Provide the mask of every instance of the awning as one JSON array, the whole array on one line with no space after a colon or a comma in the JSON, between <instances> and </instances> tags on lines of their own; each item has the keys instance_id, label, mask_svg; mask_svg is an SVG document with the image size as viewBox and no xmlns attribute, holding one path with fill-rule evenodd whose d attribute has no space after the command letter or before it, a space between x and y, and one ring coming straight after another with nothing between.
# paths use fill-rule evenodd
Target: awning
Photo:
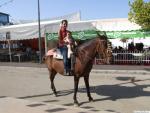
<instances>
[{"instance_id":1,"label":"awning","mask_svg":"<svg viewBox=\"0 0 150 113\"><path fill-rule=\"evenodd\" d=\"M10 32L10 40L20 40L31 39L38 38L39 36L38 26L38 22L33 22L31 23L22 24L14 25L4 26L0 26L0 39L1 41L6 40L6 33ZM45 31L46 27L50 26L55 29L54 26L56 25L60 26L59 25L62 19L67 19L69 22L80 21L80 12L76 12L71 14L70 14L54 18L51 20L49 20L41 21L41 37L45 37Z\"/></svg>"},{"instance_id":2,"label":"awning","mask_svg":"<svg viewBox=\"0 0 150 113\"><path fill-rule=\"evenodd\" d=\"M130 38L128 39L135 38L143 38L150 37L150 31L142 30L132 30L130 31L106 31L106 33L108 37L113 39L118 38Z\"/></svg>"},{"instance_id":3,"label":"awning","mask_svg":"<svg viewBox=\"0 0 150 113\"><path fill-rule=\"evenodd\" d=\"M6 33L9 32L10 32L10 40L22 40L29 39L38 38L39 34L38 36L38 22L36 22L32 23L24 24L14 25L2 27L0 27L0 39L1 41L6 40ZM41 36L44 37L45 35L45 25L50 24L48 25L53 25L55 23L59 24L60 22L60 20L56 20L58 21L51 21L41 22Z\"/></svg>"},{"instance_id":4,"label":"awning","mask_svg":"<svg viewBox=\"0 0 150 113\"><path fill-rule=\"evenodd\" d=\"M134 23L129 22L127 19L106 19L104 20L94 20L84 21L80 21L70 22L69 20L68 28L72 33L75 39L79 39L84 40L92 38L96 36L97 35L96 32L99 31L105 31L108 37L108 38L112 39L119 38L143 38L150 37L150 31L138 30L141 29L140 26L139 26ZM38 24L37 22L33 22L33 23L24 24L7 26L5 27L0 27L0 40L6 40L6 33L9 32L11 37L10 40L20 40L29 39L38 38ZM41 36L44 37L45 37L46 34L46 39L50 40L52 39L54 40L58 38L57 33L60 27L60 21L62 20L57 20L55 21L45 21L41 22Z\"/></svg>"},{"instance_id":5,"label":"awning","mask_svg":"<svg viewBox=\"0 0 150 113\"><path fill-rule=\"evenodd\" d=\"M128 39L135 38L145 38L149 37L150 39L150 31L139 30L125 31L106 31L90 30L85 30L83 31L73 31L72 33L72 37L73 35L74 39L78 39L83 40L90 39L97 36L97 33L102 34L106 33L106 34L109 39L124 38L130 38ZM46 33L46 39L49 40L57 40L58 38L58 34L56 33Z\"/></svg>"},{"instance_id":6,"label":"awning","mask_svg":"<svg viewBox=\"0 0 150 113\"><path fill-rule=\"evenodd\" d=\"M90 39L97 36L97 32L99 31L93 30L86 30L84 31L74 31L73 30L72 35L74 39L85 40ZM46 33L46 37L47 41L52 40L58 40L58 33Z\"/></svg>"}]
</instances>

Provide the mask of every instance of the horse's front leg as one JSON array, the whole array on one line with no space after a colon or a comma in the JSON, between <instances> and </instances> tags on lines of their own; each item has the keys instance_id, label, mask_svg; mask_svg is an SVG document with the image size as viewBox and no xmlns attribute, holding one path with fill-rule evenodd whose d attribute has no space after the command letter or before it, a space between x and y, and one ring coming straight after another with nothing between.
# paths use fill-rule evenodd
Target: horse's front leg
<instances>
[{"instance_id":1,"label":"horse's front leg","mask_svg":"<svg viewBox=\"0 0 150 113\"><path fill-rule=\"evenodd\" d=\"M49 76L51 83L51 88L53 92L55 95L56 96L57 96L56 87L55 89L54 80L55 76L57 72L55 71L49 71Z\"/></svg>"},{"instance_id":2,"label":"horse's front leg","mask_svg":"<svg viewBox=\"0 0 150 113\"><path fill-rule=\"evenodd\" d=\"M88 76L84 76L84 79L87 91L87 95L89 99L90 102L93 101L93 98L91 97L89 84L89 74Z\"/></svg>"},{"instance_id":3,"label":"horse's front leg","mask_svg":"<svg viewBox=\"0 0 150 113\"><path fill-rule=\"evenodd\" d=\"M74 95L73 100L74 98L74 104L75 106L79 106L79 104L77 100L77 96L76 98L77 94L78 88L79 78L80 77L76 77L76 74L74 77Z\"/></svg>"}]
</instances>

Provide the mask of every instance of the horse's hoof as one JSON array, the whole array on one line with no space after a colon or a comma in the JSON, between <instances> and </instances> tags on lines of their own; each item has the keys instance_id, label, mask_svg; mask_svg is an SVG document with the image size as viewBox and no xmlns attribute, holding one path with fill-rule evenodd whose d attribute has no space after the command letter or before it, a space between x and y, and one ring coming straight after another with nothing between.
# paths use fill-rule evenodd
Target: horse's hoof
<instances>
[{"instance_id":1,"label":"horse's hoof","mask_svg":"<svg viewBox=\"0 0 150 113\"><path fill-rule=\"evenodd\" d=\"M54 93L55 97L58 97L57 93Z\"/></svg>"},{"instance_id":2,"label":"horse's hoof","mask_svg":"<svg viewBox=\"0 0 150 113\"><path fill-rule=\"evenodd\" d=\"M74 107L79 107L79 104L78 103L74 103Z\"/></svg>"},{"instance_id":3,"label":"horse's hoof","mask_svg":"<svg viewBox=\"0 0 150 113\"><path fill-rule=\"evenodd\" d=\"M132 77L131 80L132 83L136 82L135 81L135 77Z\"/></svg>"},{"instance_id":4,"label":"horse's hoof","mask_svg":"<svg viewBox=\"0 0 150 113\"><path fill-rule=\"evenodd\" d=\"M90 97L89 102L94 102L93 98L91 98Z\"/></svg>"},{"instance_id":5,"label":"horse's hoof","mask_svg":"<svg viewBox=\"0 0 150 113\"><path fill-rule=\"evenodd\" d=\"M89 100L89 102L94 102L94 100Z\"/></svg>"}]
</instances>

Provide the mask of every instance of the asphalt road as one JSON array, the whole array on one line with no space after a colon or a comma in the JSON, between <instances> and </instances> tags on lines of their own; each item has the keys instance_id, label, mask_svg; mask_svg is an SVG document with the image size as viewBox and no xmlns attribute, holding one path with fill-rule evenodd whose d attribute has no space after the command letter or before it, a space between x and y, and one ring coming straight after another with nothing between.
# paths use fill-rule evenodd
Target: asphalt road
<instances>
[{"instance_id":1,"label":"asphalt road","mask_svg":"<svg viewBox=\"0 0 150 113\"><path fill-rule=\"evenodd\" d=\"M107 111L121 113L133 113L136 111L150 111L150 76L148 75L141 75L119 74L109 74L91 73L90 75L90 79L91 93L94 99L94 102L90 103L89 104L88 99L86 95L86 91L84 83L83 78L81 78L79 83L78 100L80 104L80 107L83 108L93 111ZM50 84L47 69L42 67L35 67L9 66L11 67L5 66L0 66L0 97L6 96L18 98L32 101L36 101L54 104L60 105L71 106L73 105L73 77L66 77L58 75L56 76L55 81L55 85L59 96L57 97L54 96L50 88ZM133 83L129 80L134 76L136 81L137 82Z\"/></svg>"}]
</instances>

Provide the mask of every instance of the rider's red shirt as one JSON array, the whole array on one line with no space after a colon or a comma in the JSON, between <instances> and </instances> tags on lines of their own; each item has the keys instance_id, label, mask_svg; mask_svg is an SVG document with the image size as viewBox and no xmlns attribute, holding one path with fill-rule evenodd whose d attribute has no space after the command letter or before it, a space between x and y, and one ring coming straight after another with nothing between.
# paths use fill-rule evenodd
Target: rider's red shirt
<instances>
[{"instance_id":1,"label":"rider's red shirt","mask_svg":"<svg viewBox=\"0 0 150 113\"><path fill-rule=\"evenodd\" d=\"M59 31L59 47L60 47L64 46L65 42L64 43L64 39L67 35L68 30L64 29L66 28L61 27L61 29Z\"/></svg>"}]
</instances>

